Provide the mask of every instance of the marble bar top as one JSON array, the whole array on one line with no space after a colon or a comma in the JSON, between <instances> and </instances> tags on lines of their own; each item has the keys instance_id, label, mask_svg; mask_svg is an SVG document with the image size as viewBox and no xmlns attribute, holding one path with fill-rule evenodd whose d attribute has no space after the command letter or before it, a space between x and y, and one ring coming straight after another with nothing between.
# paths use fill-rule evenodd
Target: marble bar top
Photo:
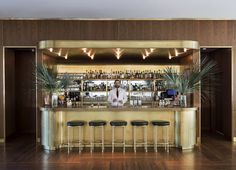
<instances>
[{"instance_id":1,"label":"marble bar top","mask_svg":"<svg viewBox=\"0 0 236 170\"><path fill-rule=\"evenodd\" d=\"M102 112L107 111L116 112L129 111L133 111L137 112L142 111L140 112L146 111L144 112L149 111L151 112L156 111L197 111L198 108L196 107L141 107L143 106L137 107L105 107L99 106L101 107L53 107L55 108L47 107L41 107L40 110L43 111L53 111L57 112L61 111L68 112L72 111L73 112L85 112L83 111L90 112Z\"/></svg>"}]
</instances>

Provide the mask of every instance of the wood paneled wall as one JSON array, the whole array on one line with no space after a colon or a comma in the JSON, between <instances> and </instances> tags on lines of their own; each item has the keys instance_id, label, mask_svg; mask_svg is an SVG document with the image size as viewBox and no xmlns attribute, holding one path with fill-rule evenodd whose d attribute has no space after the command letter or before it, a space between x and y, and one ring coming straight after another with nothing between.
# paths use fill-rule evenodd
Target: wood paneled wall
<instances>
[{"instance_id":1,"label":"wood paneled wall","mask_svg":"<svg viewBox=\"0 0 236 170\"><path fill-rule=\"evenodd\" d=\"M10 136L11 135L15 132L17 128L15 123L17 119L16 118L16 113L15 115L16 110L15 103L16 99L15 92L15 83L16 85L15 79L16 75L15 74L15 55L14 51L10 49L6 49L5 53L7 57L5 60L5 65L8 67L5 67L6 72L5 77L5 89L7 92L7 94L5 98L5 112L7 113L5 116L6 132L6 136Z\"/></svg>"},{"instance_id":2,"label":"wood paneled wall","mask_svg":"<svg viewBox=\"0 0 236 170\"><path fill-rule=\"evenodd\" d=\"M198 40L201 46L232 46L236 50L236 21L230 20L189 20L145 21L141 21L135 20L131 21L123 20L105 21L97 20L81 21L71 20L73 21L65 20L2 20L0 23L0 47L5 46L37 46L40 40L54 39L71 40ZM3 138L3 98L1 97L0 100L0 138ZM3 61L2 58L2 50L0 50L0 73L0 79L3 83L2 72ZM234 125L233 132L233 136L236 136L236 125ZM234 118L236 116L236 106L233 107ZM3 96L2 84L0 86L0 95ZM235 78L233 78L233 88L236 88ZM233 96L236 96L236 90L233 90ZM236 97L233 100L234 103ZM234 68L235 73L236 68Z\"/></svg>"},{"instance_id":3,"label":"wood paneled wall","mask_svg":"<svg viewBox=\"0 0 236 170\"><path fill-rule=\"evenodd\" d=\"M15 106L16 125L17 129L16 130L17 133L35 133L36 125L36 96L34 66L35 65L31 64L35 62L35 51L27 50L15 50L15 79L16 83L15 88ZM8 67L10 66L6 66L6 68Z\"/></svg>"}]
</instances>

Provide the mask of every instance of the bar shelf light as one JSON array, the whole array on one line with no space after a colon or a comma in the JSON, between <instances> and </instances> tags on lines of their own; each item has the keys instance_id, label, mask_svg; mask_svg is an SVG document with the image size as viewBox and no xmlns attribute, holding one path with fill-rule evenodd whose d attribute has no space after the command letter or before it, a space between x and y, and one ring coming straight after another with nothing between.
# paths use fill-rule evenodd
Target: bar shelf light
<instances>
[{"instance_id":1,"label":"bar shelf light","mask_svg":"<svg viewBox=\"0 0 236 170\"><path fill-rule=\"evenodd\" d=\"M154 52L155 48L152 48L148 49L144 49L144 52L141 52L143 59L144 60Z\"/></svg>"}]
</instances>

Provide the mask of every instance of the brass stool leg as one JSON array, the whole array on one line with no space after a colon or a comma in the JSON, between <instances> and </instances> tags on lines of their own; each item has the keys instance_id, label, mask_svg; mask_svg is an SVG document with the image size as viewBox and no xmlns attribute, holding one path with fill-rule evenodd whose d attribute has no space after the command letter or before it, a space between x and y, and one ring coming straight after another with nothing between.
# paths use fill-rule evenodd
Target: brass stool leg
<instances>
[{"instance_id":1,"label":"brass stool leg","mask_svg":"<svg viewBox=\"0 0 236 170\"><path fill-rule=\"evenodd\" d=\"M134 152L136 152L136 126L133 126L133 138L134 142L133 140L134 144Z\"/></svg>"},{"instance_id":2,"label":"brass stool leg","mask_svg":"<svg viewBox=\"0 0 236 170\"><path fill-rule=\"evenodd\" d=\"M145 152L148 152L147 147L147 126L144 126L144 142Z\"/></svg>"},{"instance_id":3,"label":"brass stool leg","mask_svg":"<svg viewBox=\"0 0 236 170\"><path fill-rule=\"evenodd\" d=\"M169 126L167 126L166 129L166 140L167 148L167 152L169 152Z\"/></svg>"},{"instance_id":4,"label":"brass stool leg","mask_svg":"<svg viewBox=\"0 0 236 170\"><path fill-rule=\"evenodd\" d=\"M79 126L79 154L81 151L81 128L83 127Z\"/></svg>"},{"instance_id":5,"label":"brass stool leg","mask_svg":"<svg viewBox=\"0 0 236 170\"><path fill-rule=\"evenodd\" d=\"M92 126L90 126L90 151L92 154L94 147L94 127Z\"/></svg>"},{"instance_id":6,"label":"brass stool leg","mask_svg":"<svg viewBox=\"0 0 236 170\"><path fill-rule=\"evenodd\" d=\"M104 126L102 126L102 152L104 152Z\"/></svg>"},{"instance_id":7,"label":"brass stool leg","mask_svg":"<svg viewBox=\"0 0 236 170\"><path fill-rule=\"evenodd\" d=\"M123 152L125 152L125 126L123 126Z\"/></svg>"},{"instance_id":8,"label":"brass stool leg","mask_svg":"<svg viewBox=\"0 0 236 170\"><path fill-rule=\"evenodd\" d=\"M153 133L154 147L154 151L157 152L157 126L154 126L153 129Z\"/></svg>"},{"instance_id":9,"label":"brass stool leg","mask_svg":"<svg viewBox=\"0 0 236 170\"><path fill-rule=\"evenodd\" d=\"M82 125L80 133L81 135L81 152L83 150L84 146L84 137L83 133L84 129L84 125L83 127Z\"/></svg>"},{"instance_id":10,"label":"brass stool leg","mask_svg":"<svg viewBox=\"0 0 236 170\"><path fill-rule=\"evenodd\" d=\"M70 151L70 138L69 129L70 129L68 125L67 130L67 134L68 132L67 138L68 142L67 147L68 145L68 154Z\"/></svg>"},{"instance_id":11,"label":"brass stool leg","mask_svg":"<svg viewBox=\"0 0 236 170\"><path fill-rule=\"evenodd\" d=\"M115 131L115 127L113 125L112 128L112 153L114 152L114 148L115 136L114 138L115 134L114 136Z\"/></svg>"}]
</instances>

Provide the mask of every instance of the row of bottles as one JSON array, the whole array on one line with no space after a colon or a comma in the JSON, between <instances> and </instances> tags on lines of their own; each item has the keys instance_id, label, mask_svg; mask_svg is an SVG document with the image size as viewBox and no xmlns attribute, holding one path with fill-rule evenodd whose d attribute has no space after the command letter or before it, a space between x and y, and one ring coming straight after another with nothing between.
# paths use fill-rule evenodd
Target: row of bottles
<instances>
[{"instance_id":1,"label":"row of bottles","mask_svg":"<svg viewBox=\"0 0 236 170\"><path fill-rule=\"evenodd\" d=\"M86 72L83 77L85 79L158 79L163 78L163 74L161 70L155 71L148 70L142 71L136 70L138 71L125 70L127 71L112 71L108 73L109 72L104 72L101 70L98 71L86 70Z\"/></svg>"},{"instance_id":2,"label":"row of bottles","mask_svg":"<svg viewBox=\"0 0 236 170\"><path fill-rule=\"evenodd\" d=\"M105 82L102 82L98 84L93 83L95 82L89 81L88 82L84 82L83 85L83 91L106 91L106 86Z\"/></svg>"},{"instance_id":3,"label":"row of bottles","mask_svg":"<svg viewBox=\"0 0 236 170\"><path fill-rule=\"evenodd\" d=\"M165 84L164 86L164 81L160 80L155 81L155 83L153 82L151 80L148 80L144 81L132 81L128 83L127 81L121 83L121 88L122 88L127 91L153 91L155 90L160 91L164 90ZM91 80L87 80L82 83L82 85L81 87L81 82L76 82L79 84L69 86L69 89L80 91L108 91L112 90L114 86L114 82L99 81L99 83L97 80L93 81ZM155 84L155 88L154 89L154 84ZM82 87L82 89L80 88Z\"/></svg>"},{"instance_id":4,"label":"row of bottles","mask_svg":"<svg viewBox=\"0 0 236 170\"><path fill-rule=\"evenodd\" d=\"M148 85L137 83L132 84L131 82L130 91L153 91L154 89L152 84Z\"/></svg>"}]
</instances>

